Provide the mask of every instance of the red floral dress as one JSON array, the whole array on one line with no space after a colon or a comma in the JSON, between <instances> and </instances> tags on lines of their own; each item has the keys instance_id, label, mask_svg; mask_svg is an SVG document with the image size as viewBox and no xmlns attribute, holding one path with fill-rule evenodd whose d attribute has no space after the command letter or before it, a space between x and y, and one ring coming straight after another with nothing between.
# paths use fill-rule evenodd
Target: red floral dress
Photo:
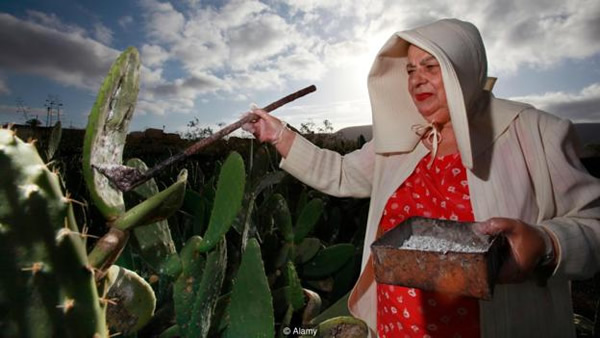
<instances>
[{"instance_id":1,"label":"red floral dress","mask_svg":"<svg viewBox=\"0 0 600 338\"><path fill-rule=\"evenodd\" d=\"M480 331L478 301L473 298L454 296L416 289L384 284L377 284L377 329L379 337L417 337L421 338L432 337L454 337L458 338L479 337ZM388 231L409 217L415 216L462 221L474 221L465 170L458 153L436 158L430 169L426 168L431 155L422 159L409 177L388 200L380 224L380 232Z\"/></svg>"}]
</instances>

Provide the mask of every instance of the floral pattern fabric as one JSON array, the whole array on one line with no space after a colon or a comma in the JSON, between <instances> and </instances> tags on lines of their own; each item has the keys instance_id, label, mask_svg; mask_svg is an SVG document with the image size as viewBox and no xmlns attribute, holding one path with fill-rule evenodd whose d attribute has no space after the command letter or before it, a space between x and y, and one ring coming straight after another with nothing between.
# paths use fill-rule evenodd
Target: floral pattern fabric
<instances>
[{"instance_id":1,"label":"floral pattern fabric","mask_svg":"<svg viewBox=\"0 0 600 338\"><path fill-rule=\"evenodd\" d=\"M480 336L479 310L478 300L472 298L443 294L435 292L384 284L377 284L377 329L379 337L387 338L396 337L406 338L413 337L424 338L443 337L468 338ZM465 169L458 153L435 158L432 167L427 168L430 154L421 160L411 175L392 195L387 202L379 227L380 233L390 230L410 217L417 216L458 221L474 221Z\"/></svg>"}]
</instances>

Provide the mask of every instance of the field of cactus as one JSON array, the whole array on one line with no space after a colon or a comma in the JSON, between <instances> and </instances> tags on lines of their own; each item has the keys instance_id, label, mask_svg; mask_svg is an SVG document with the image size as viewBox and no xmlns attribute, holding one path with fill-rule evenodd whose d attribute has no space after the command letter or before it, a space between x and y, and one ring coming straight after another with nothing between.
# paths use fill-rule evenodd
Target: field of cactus
<instances>
[{"instance_id":1,"label":"field of cactus","mask_svg":"<svg viewBox=\"0 0 600 338\"><path fill-rule=\"evenodd\" d=\"M60 124L33 140L22 141L12 129L0 129L0 268L0 332L5 337L291 337L287 329L317 329L317 337L367 337L367 329L363 322L349 316L346 306L348 293L358 277L368 200L343 199L326 196L302 184L278 168L279 158L272 146L258 143L252 139L232 138L218 141L200 153L168 167L154 178L124 194L98 171L98 167L124 165L145 172L185 146L170 148L158 144L158 151L127 145L128 126L134 113L140 82L140 61L138 51L130 47L116 60L99 90L95 104L91 109L85 135L63 135ZM353 142L318 136L313 142L344 153L359 147L364 139ZM591 290L592 297L577 298L579 285L590 291L589 284L574 283L574 306L589 300L598 307L598 289ZM594 332L593 313L577 317L579 333Z\"/></svg>"},{"instance_id":2,"label":"field of cactus","mask_svg":"<svg viewBox=\"0 0 600 338\"><path fill-rule=\"evenodd\" d=\"M271 146L261 145L250 139L222 140L205 152L168 168L157 177L124 194L97 170L98 166L126 164L143 172L163 158L135 158L135 150L125 149L128 126L134 112L140 81L138 51L130 47L115 61L99 91L96 101L91 110L80 153L61 152L61 128L59 123L48 137L24 141L11 129L0 129L0 257L3 270L0 291L0 331L6 337L108 337L116 334L127 337L287 337L286 328L318 328L319 336L364 337L366 333L365 323L348 316L345 304L347 294L358 275L362 240L361 225L366 217L367 201L331 198L308 188L278 169L278 158Z\"/></svg>"}]
</instances>

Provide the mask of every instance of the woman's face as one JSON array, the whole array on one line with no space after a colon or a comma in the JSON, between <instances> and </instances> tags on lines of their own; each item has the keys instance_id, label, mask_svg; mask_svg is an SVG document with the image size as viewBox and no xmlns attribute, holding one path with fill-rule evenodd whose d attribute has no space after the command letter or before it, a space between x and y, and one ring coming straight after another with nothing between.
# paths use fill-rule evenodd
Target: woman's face
<instances>
[{"instance_id":1,"label":"woman's face","mask_svg":"<svg viewBox=\"0 0 600 338\"><path fill-rule=\"evenodd\" d=\"M449 113L441 70L439 63L432 55L414 45L410 45L408 51L408 63L407 67L409 92L418 110L425 119L439 123L444 123L449 121Z\"/></svg>"}]
</instances>

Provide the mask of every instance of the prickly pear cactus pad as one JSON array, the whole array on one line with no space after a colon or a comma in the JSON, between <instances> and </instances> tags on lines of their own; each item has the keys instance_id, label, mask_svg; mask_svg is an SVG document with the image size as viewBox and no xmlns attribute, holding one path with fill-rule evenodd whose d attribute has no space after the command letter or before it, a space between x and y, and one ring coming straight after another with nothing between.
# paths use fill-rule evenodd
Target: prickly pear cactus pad
<instances>
[{"instance_id":1,"label":"prickly pear cactus pad","mask_svg":"<svg viewBox=\"0 0 600 338\"><path fill-rule=\"evenodd\" d=\"M133 271L114 265L108 270L107 277L109 290L107 296L109 302L107 312L107 320L111 331L120 332L123 334L130 334L135 332L142 328L153 316L156 305L156 298L151 286L141 277Z\"/></svg>"},{"instance_id":2,"label":"prickly pear cactus pad","mask_svg":"<svg viewBox=\"0 0 600 338\"><path fill-rule=\"evenodd\" d=\"M0 335L8 337L107 337L104 312L94 281L93 271L88 262L82 234L75 223L70 199L63 194L59 177L48 169L40 157L33 144L20 141L11 130L0 129L0 236Z\"/></svg>"},{"instance_id":3,"label":"prickly pear cactus pad","mask_svg":"<svg viewBox=\"0 0 600 338\"><path fill-rule=\"evenodd\" d=\"M93 202L105 217L110 221L125 211L122 192L112 186L107 178L92 167L99 165L121 164L124 146L129 124L134 112L139 90L140 59L138 51L132 47L128 47L118 58L112 66L100 89L95 103L89 116L83 148L83 173Z\"/></svg>"}]
</instances>

